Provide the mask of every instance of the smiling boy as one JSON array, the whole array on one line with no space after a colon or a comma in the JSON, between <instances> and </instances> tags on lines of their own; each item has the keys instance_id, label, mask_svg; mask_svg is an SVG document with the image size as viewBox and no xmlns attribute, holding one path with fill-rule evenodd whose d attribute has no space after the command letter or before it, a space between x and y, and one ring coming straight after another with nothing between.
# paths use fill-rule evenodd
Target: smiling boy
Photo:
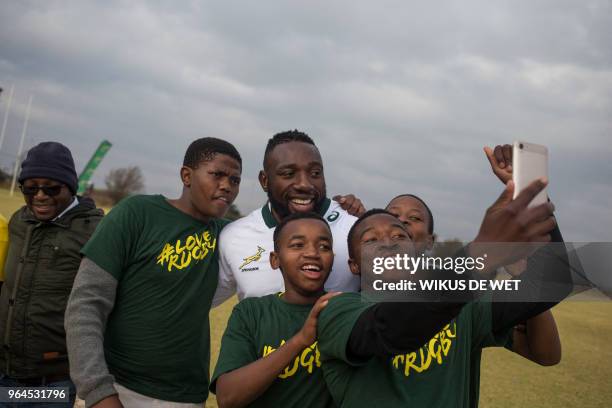
<instances>
[{"instance_id":1,"label":"smiling boy","mask_svg":"<svg viewBox=\"0 0 612 408\"><path fill-rule=\"evenodd\" d=\"M323 288L333 262L333 240L329 226L320 215L313 213L296 213L284 219L274 231L274 250L270 255L271 268L280 269L284 280L285 292L258 298L246 298L234 308L222 340L220 355L211 384L211 390L217 394L217 400L220 407L325 407L333 406L331 398L323 380L316 338L316 326L319 313L326 306L329 299L339 293L325 293Z\"/></svg>"}]
</instances>

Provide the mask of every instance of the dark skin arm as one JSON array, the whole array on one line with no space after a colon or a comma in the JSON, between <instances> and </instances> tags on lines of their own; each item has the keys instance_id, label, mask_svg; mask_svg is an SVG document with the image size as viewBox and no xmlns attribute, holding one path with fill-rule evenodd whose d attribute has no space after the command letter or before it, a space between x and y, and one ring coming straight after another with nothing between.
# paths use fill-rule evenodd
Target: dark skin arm
<instances>
[{"instance_id":1,"label":"dark skin arm","mask_svg":"<svg viewBox=\"0 0 612 408\"><path fill-rule=\"evenodd\" d=\"M558 364L561 359L561 344L555 321L551 311L549 310L527 320L526 325L517 325L513 331L513 344L512 351L534 362L543 366L550 366Z\"/></svg>"},{"instance_id":2,"label":"dark skin arm","mask_svg":"<svg viewBox=\"0 0 612 408\"><path fill-rule=\"evenodd\" d=\"M350 214L357 217L361 216L366 210L361 200L352 194L346 195L337 195L332 198L333 200L338 202L342 206L340 207Z\"/></svg>"},{"instance_id":3,"label":"dark skin arm","mask_svg":"<svg viewBox=\"0 0 612 408\"><path fill-rule=\"evenodd\" d=\"M270 354L255 361L245 366L223 374L217 380L216 391L217 401L220 408L234 408L246 406L258 398L273 384L277 377L291 362L294 358L306 348L311 346L316 341L316 327L319 314L327 304L330 298L339 294L339 292L332 292L326 294L317 300L301 330L280 347Z\"/></svg>"},{"instance_id":4,"label":"dark skin arm","mask_svg":"<svg viewBox=\"0 0 612 408\"><path fill-rule=\"evenodd\" d=\"M92 408L123 408L123 406L119 399L118 395L115 394L104 399L92 406Z\"/></svg>"},{"instance_id":5,"label":"dark skin arm","mask_svg":"<svg viewBox=\"0 0 612 408\"><path fill-rule=\"evenodd\" d=\"M527 320L524 324L516 326L513 331L513 344L512 351L538 364L546 366L558 364L561 358L561 344L555 320L551 311L548 310ZM512 145L498 145L493 149L485 146L484 150L493 172L504 185L512 178ZM512 276L518 276L527 267L524 260L505 268Z\"/></svg>"}]
</instances>

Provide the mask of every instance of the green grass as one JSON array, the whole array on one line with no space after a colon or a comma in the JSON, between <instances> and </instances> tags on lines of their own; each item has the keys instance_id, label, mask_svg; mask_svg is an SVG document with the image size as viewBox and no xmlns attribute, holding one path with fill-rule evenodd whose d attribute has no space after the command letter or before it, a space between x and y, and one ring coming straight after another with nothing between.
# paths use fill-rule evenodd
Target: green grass
<instances>
[{"instance_id":1,"label":"green grass","mask_svg":"<svg viewBox=\"0 0 612 408\"><path fill-rule=\"evenodd\" d=\"M542 408L553 407L582 408L589 407L608 407L612 405L612 348L609 342L612 338L612 302L593 302L567 301L553 309L562 341L562 362L555 367L541 367L503 348L492 348L484 350L481 378L480 408L535 407ZM211 311L211 373L216 363L221 337L231 310L237 301L234 299ZM212 393L205 407L216 407L216 401Z\"/></svg>"},{"instance_id":2,"label":"green grass","mask_svg":"<svg viewBox=\"0 0 612 408\"><path fill-rule=\"evenodd\" d=\"M521 357L504 349L489 349L484 352L481 380L481 407L608 407L612 405L612 349L609 342L612 337L612 302L592 302L566 301L553 309L559 330L562 343L562 360L559 365L551 367L540 367Z\"/></svg>"},{"instance_id":3,"label":"green grass","mask_svg":"<svg viewBox=\"0 0 612 408\"><path fill-rule=\"evenodd\" d=\"M609 342L612 338L612 302L591 302L567 301L553 309L562 341L562 362L555 367L541 367L503 348L492 348L484 350L481 378L480 408L535 407L539 408L556 407L576 408L607 407L612 406L612 348ZM211 373L215 366L218 355L220 340L232 307L236 302L236 298L211 311ZM211 393L205 407L216 407L216 401Z\"/></svg>"},{"instance_id":4,"label":"green grass","mask_svg":"<svg viewBox=\"0 0 612 408\"><path fill-rule=\"evenodd\" d=\"M563 355L561 363L553 367L540 367L505 349L486 349L483 355L480 406L484 408L537 407L608 407L612 405L612 348L610 344L612 337L612 302L589 302L567 301L553 309L562 340ZM211 311L211 373L216 363L222 335L231 310L236 302L235 298ZM14 197L9 197L7 190L0 189L0 213L8 219L24 202L18 191ZM211 395L205 407L217 407L215 398Z\"/></svg>"},{"instance_id":5,"label":"green grass","mask_svg":"<svg viewBox=\"0 0 612 408\"><path fill-rule=\"evenodd\" d=\"M211 336L211 367L210 371L211 377L218 358L222 334L225 330L229 316L231 313L232 309L237 302L237 297L233 297L218 307L213 309L210 314ZM212 408L217 406L215 395L211 393L206 403L206 408Z\"/></svg>"}]
</instances>

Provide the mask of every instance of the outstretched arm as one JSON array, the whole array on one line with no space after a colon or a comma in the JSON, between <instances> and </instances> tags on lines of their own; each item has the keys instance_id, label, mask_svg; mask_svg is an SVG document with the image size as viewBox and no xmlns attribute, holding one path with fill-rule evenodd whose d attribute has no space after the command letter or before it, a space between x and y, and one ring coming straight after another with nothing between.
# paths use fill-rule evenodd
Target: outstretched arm
<instances>
[{"instance_id":1,"label":"outstretched arm","mask_svg":"<svg viewBox=\"0 0 612 408\"><path fill-rule=\"evenodd\" d=\"M527 265L527 271L523 274L519 290L511 295L501 292L496 292L493 297L492 314L494 333L501 333L512 328L517 325L550 309L570 294L572 289L572 280L568 257L559 228L556 224L550 235L552 243L541 248L528 258ZM517 296L513 300L512 296Z\"/></svg>"},{"instance_id":2,"label":"outstretched arm","mask_svg":"<svg viewBox=\"0 0 612 408\"><path fill-rule=\"evenodd\" d=\"M450 293L445 294L445 302L426 302L382 303L374 305L363 312L356 321L347 344L347 354L359 358L368 358L375 355L390 355L408 352L415 350L436 334L444 325L457 316L469 299L465 293ZM512 201L513 187L511 181L499 198L487 211L478 235L474 241L474 246L470 245L470 250L491 249L490 243L501 242L531 242L548 241L552 238L549 234L556 224L551 216L553 208L550 203L527 209L528 204L546 184L537 180L524 190L516 199ZM504 306L493 304L494 322L494 330L507 330L517 323L548 309L550 305L509 303ZM495 262L502 264L512 262L522 254L510 254L505 251L499 251L495 256ZM536 265L532 268L536 274L541 271L541 257L538 253ZM560 260L553 256L546 265L550 268L557 266ZM447 272L449 279L458 278L454 272Z\"/></svg>"}]
</instances>

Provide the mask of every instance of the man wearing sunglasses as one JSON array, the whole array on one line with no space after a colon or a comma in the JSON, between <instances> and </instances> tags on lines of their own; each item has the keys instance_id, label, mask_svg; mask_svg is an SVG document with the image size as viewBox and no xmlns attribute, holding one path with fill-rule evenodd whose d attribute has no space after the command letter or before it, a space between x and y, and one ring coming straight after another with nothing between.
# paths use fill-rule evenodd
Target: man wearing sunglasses
<instances>
[{"instance_id":1,"label":"man wearing sunglasses","mask_svg":"<svg viewBox=\"0 0 612 408\"><path fill-rule=\"evenodd\" d=\"M55 406L73 407L75 390L69 375L64 326L64 315L68 298L81 260L80 251L93 232L103 215L90 198L76 197L77 177L70 149L57 142L45 142L31 148L22 164L19 181L26 205L17 211L9 220L9 246L5 266L5 282L1 289L0 300L0 387L60 387L67 388L68 401ZM1 402L0 407L11 406Z\"/></svg>"}]
</instances>

